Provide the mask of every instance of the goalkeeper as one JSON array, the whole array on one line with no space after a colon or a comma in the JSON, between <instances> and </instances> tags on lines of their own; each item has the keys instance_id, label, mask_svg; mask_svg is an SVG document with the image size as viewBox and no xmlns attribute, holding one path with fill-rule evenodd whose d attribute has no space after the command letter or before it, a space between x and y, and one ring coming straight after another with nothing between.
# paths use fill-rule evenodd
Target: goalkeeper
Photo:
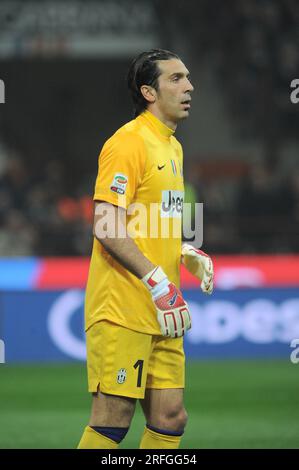
<instances>
[{"instance_id":1,"label":"goalkeeper","mask_svg":"<svg viewBox=\"0 0 299 470\"><path fill-rule=\"evenodd\" d=\"M85 314L87 349L88 388L92 395L91 416L80 441L78 448L115 449L125 437L134 414L136 401L140 400L146 423L139 447L146 449L178 449L187 420L183 399L185 368L185 357L183 347L183 336L191 326L190 310L179 289L180 281L179 274L181 261L201 281L201 291L210 294L213 288L213 267L211 259L203 252L181 242L180 236L164 236L162 228L166 220L169 224L169 234L180 233L184 190L182 169L183 165L182 147L174 136L178 122L188 117L193 87L189 78L189 72L177 55L165 50L155 49L139 55L132 63L128 75L128 82L135 108L135 119L121 127L104 145L99 158L99 166L94 195L95 205L94 240L85 300ZM128 229L134 215L132 207L142 204L145 216L149 221L153 202L158 204L159 210L158 236L153 236L149 225L140 224L139 236L132 238Z\"/></svg>"}]
</instances>

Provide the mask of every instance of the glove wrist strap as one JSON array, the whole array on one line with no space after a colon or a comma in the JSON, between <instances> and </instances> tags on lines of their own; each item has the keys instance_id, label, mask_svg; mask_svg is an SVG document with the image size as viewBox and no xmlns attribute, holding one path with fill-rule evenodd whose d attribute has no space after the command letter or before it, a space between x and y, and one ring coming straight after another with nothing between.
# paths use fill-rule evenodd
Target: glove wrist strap
<instances>
[{"instance_id":1,"label":"glove wrist strap","mask_svg":"<svg viewBox=\"0 0 299 470\"><path fill-rule=\"evenodd\" d=\"M150 292L154 300L165 294L167 294L169 290L168 286L170 281L168 279L165 273L161 267L158 266L148 273L141 279L144 284Z\"/></svg>"},{"instance_id":2,"label":"glove wrist strap","mask_svg":"<svg viewBox=\"0 0 299 470\"><path fill-rule=\"evenodd\" d=\"M165 279L167 279L167 277L163 270L160 266L158 266L148 273L141 279L144 284L150 291L159 283Z\"/></svg>"}]
</instances>

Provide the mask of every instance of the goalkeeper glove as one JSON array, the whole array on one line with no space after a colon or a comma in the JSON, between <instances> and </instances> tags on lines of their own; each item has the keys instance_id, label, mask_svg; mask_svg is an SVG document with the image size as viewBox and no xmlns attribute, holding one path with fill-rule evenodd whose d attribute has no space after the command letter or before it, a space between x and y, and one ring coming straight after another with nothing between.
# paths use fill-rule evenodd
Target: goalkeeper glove
<instances>
[{"instance_id":1,"label":"goalkeeper glove","mask_svg":"<svg viewBox=\"0 0 299 470\"><path fill-rule=\"evenodd\" d=\"M211 258L207 254L200 250L195 248L191 245L187 244L182 244L182 260L188 271L197 277L201 280L201 288L203 292L208 294L212 294L213 290L213 281L214 273L213 264Z\"/></svg>"},{"instance_id":2,"label":"goalkeeper glove","mask_svg":"<svg viewBox=\"0 0 299 470\"><path fill-rule=\"evenodd\" d=\"M157 311L157 318L160 326L161 332L163 336L168 336L175 338L183 336L187 330L191 328L191 319L187 303L185 302L179 289L172 283L169 280L161 267L158 266L141 279L150 292Z\"/></svg>"}]
</instances>

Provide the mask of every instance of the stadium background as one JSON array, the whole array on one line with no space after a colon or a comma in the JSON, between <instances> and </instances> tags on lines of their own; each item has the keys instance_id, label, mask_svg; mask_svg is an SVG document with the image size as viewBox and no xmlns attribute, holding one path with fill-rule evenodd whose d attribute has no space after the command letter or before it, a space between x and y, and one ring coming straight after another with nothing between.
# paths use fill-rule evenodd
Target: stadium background
<instances>
[{"instance_id":1,"label":"stadium background","mask_svg":"<svg viewBox=\"0 0 299 470\"><path fill-rule=\"evenodd\" d=\"M193 313L193 327L186 338L187 370L186 404L190 420L183 442L185 448L299 448L299 355L295 349L299 335L299 180L298 151L299 105L290 101L292 79L299 78L298 3L294 0L243 0L227 2L202 0L170 1L14 1L1 0L0 5L0 79L5 86L5 103L0 104L0 337L1 362L0 367L0 448L75 448L89 415L90 399L86 391L86 374L84 364L83 298L91 244L92 194L97 168L97 156L104 141L123 123L132 118L130 99L126 89L125 76L129 62L138 52L153 47L162 47L178 52L190 70L194 87L192 111L188 120L180 125L177 134L184 147L187 200L204 202L204 250L213 255L216 270L214 295L208 299L201 295L196 281L182 270L182 286ZM136 447L144 423L139 408L132 427L123 447Z\"/></svg>"}]
</instances>

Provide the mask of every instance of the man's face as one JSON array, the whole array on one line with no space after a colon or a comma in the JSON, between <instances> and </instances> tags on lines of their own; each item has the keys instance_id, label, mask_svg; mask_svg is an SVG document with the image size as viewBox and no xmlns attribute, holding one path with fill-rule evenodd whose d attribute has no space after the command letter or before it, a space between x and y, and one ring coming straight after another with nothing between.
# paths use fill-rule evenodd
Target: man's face
<instances>
[{"instance_id":1,"label":"man's face","mask_svg":"<svg viewBox=\"0 0 299 470\"><path fill-rule=\"evenodd\" d=\"M191 98L191 93L194 89L189 79L189 72L183 63L178 59L172 59L166 60L157 61L157 66L161 69L161 74L158 79L159 90L158 88L155 104L161 113L169 120L175 122L188 117L189 113Z\"/></svg>"}]
</instances>

